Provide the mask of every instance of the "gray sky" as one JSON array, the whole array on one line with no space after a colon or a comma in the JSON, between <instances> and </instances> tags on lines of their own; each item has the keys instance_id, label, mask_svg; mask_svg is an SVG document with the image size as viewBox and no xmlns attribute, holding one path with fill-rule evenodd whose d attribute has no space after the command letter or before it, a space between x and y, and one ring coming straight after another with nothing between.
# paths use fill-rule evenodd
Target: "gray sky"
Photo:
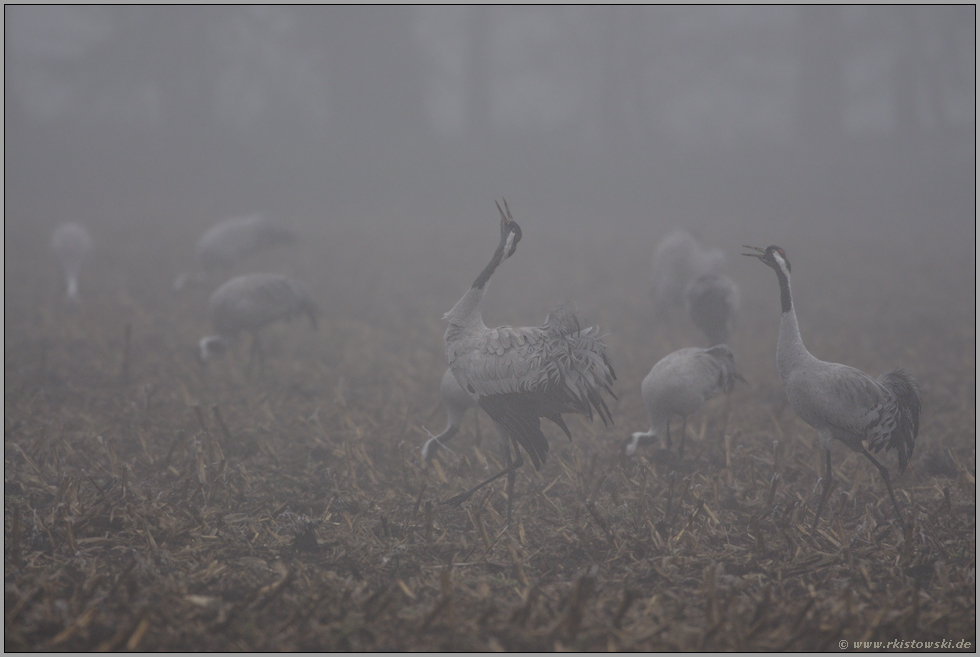
<instances>
[{"instance_id":1,"label":"gray sky","mask_svg":"<svg viewBox=\"0 0 980 657\"><path fill-rule=\"evenodd\" d=\"M166 221L194 236L212 222L239 212L265 211L302 224L428 231L471 230L494 217L493 199L504 196L530 227L568 239L614 235L633 244L638 236L651 243L675 225L688 226L710 241L726 243L795 230L893 241L954 238L971 234L975 216L975 9L971 6L939 7L143 7L9 6L5 8L7 222L40 222L45 228L70 218L97 223Z\"/></svg>"}]
</instances>

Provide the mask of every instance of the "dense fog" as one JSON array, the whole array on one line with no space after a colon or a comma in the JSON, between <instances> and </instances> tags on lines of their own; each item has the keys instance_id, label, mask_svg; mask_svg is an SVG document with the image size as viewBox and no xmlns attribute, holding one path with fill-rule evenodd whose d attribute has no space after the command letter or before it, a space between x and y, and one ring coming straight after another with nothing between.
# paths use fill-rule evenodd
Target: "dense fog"
<instances>
[{"instance_id":1,"label":"dense fog","mask_svg":"<svg viewBox=\"0 0 980 657\"><path fill-rule=\"evenodd\" d=\"M471 280L496 240L494 199L506 198L525 231L520 268L535 260L553 274L541 298L576 298L574 271L610 286L647 286L649 253L666 231L681 225L723 251L742 286L761 285L737 255L742 244L780 244L807 266L808 280L851 281L837 266L872 250L895 270L875 270L874 286L921 264L973 279L975 252L975 7L529 7L525 8L35 7L5 8L5 249L41 248L53 226L69 220L87 224L105 244L109 235L131 235L137 251L167 244L176 274L191 261L193 242L208 225L237 214L261 212L302 230L309 255L361 250L344 274L393 280L410 270L444 294L446 309Z\"/></svg>"}]
</instances>

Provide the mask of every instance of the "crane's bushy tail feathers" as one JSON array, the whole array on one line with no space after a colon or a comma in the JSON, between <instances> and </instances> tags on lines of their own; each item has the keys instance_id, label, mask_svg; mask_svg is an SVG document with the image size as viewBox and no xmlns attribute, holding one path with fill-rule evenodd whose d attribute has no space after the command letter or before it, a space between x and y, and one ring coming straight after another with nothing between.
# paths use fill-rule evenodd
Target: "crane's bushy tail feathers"
<instances>
[{"instance_id":1,"label":"crane's bushy tail feathers","mask_svg":"<svg viewBox=\"0 0 980 657\"><path fill-rule=\"evenodd\" d=\"M719 344L707 349L705 353L712 355L719 368L719 374L718 387L725 393L729 393L733 388L736 380L746 382L736 368L732 351L726 344Z\"/></svg>"},{"instance_id":2,"label":"crane's bushy tail feathers","mask_svg":"<svg viewBox=\"0 0 980 657\"><path fill-rule=\"evenodd\" d=\"M896 405L896 425L887 442L883 444L874 445L876 453L883 445L887 451L893 447L897 450L899 461L899 471L904 472L914 450L914 444L919 428L919 416L921 408L920 390L911 375L903 369L899 368L888 372L880 376L878 380L895 397Z\"/></svg>"},{"instance_id":3,"label":"crane's bushy tail feathers","mask_svg":"<svg viewBox=\"0 0 980 657\"><path fill-rule=\"evenodd\" d=\"M599 334L598 327L581 328L577 317L563 306L559 306L549 314L544 327L555 334L552 344L563 345L554 354L554 361L558 366L549 374L555 389L561 391L569 402L576 410L592 420L594 408L606 426L612 423L611 413L600 393L604 389L613 399L617 398L611 387L616 378L616 374L605 352L605 346Z\"/></svg>"}]
</instances>

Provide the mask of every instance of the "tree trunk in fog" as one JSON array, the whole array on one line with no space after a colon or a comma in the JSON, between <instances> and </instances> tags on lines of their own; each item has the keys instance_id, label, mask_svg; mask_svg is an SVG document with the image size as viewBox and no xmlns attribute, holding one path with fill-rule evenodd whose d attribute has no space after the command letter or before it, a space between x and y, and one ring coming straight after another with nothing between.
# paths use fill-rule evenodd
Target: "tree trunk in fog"
<instances>
[{"instance_id":1,"label":"tree trunk in fog","mask_svg":"<svg viewBox=\"0 0 980 657\"><path fill-rule=\"evenodd\" d=\"M843 61L845 42L841 17L841 6L802 6L800 10L799 72L796 116L797 134L805 148L820 150L825 152L835 150L843 142L844 130L842 118L845 95L843 75Z\"/></svg>"},{"instance_id":2,"label":"tree trunk in fog","mask_svg":"<svg viewBox=\"0 0 980 657\"><path fill-rule=\"evenodd\" d=\"M469 44L467 80L468 100L466 128L468 140L472 143L487 143L493 136L493 63L492 39L494 24L493 8L480 5L468 7L469 23L467 31Z\"/></svg>"}]
</instances>

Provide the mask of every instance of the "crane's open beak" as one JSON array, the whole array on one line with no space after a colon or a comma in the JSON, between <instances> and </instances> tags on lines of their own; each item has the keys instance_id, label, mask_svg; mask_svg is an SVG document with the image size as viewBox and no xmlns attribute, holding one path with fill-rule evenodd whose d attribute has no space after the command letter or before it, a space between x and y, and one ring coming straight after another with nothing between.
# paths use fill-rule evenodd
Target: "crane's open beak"
<instances>
[{"instance_id":1,"label":"crane's open beak","mask_svg":"<svg viewBox=\"0 0 980 657\"><path fill-rule=\"evenodd\" d=\"M743 253L742 256L747 256L756 257L761 259L765 253L765 249L753 246L743 245L743 248L749 249L759 252L757 253Z\"/></svg>"},{"instance_id":2,"label":"crane's open beak","mask_svg":"<svg viewBox=\"0 0 980 657\"><path fill-rule=\"evenodd\" d=\"M500 204L495 201L495 203L501 216L501 228L502 232L507 230L507 228L513 220L508 206L504 198L503 202L506 209L506 215L503 208L501 208Z\"/></svg>"}]
</instances>

